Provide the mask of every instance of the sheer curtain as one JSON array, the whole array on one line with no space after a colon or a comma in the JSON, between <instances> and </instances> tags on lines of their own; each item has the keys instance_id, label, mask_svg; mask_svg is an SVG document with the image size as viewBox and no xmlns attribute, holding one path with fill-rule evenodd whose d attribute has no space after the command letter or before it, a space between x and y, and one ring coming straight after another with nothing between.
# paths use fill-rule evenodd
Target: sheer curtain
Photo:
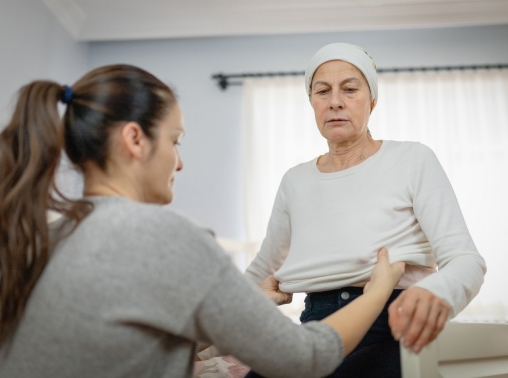
<instances>
[{"instance_id":1,"label":"sheer curtain","mask_svg":"<svg viewBox=\"0 0 508 378\"><path fill-rule=\"evenodd\" d=\"M327 150L327 145L315 126L314 115L304 88L304 79L300 77L248 79L244 81L243 96L243 116L245 191L247 237L250 242L261 242L265 235L268 221L277 190L283 175L288 169L302 162L308 161ZM279 309L296 323L303 308L304 294L294 294L292 304L279 306Z\"/></svg>"},{"instance_id":2,"label":"sheer curtain","mask_svg":"<svg viewBox=\"0 0 508 378\"><path fill-rule=\"evenodd\" d=\"M304 89L304 81L302 77L281 77L275 78L249 79L244 81L243 98L243 122L245 173L247 237L251 241L259 241L263 239L277 189L284 173L290 168L302 162L308 161L327 150L326 142L319 133L315 125L314 114Z\"/></svg>"},{"instance_id":3,"label":"sheer curtain","mask_svg":"<svg viewBox=\"0 0 508 378\"><path fill-rule=\"evenodd\" d=\"M508 213L508 127L508 70L480 70L476 71L444 71L379 74L379 101L370 119L369 127L374 138L404 141L418 141L432 148L443 166L455 190L469 229L480 252L487 261L488 270L482 290L469 307L459 315L459 319L486 321L508 321L508 296L504 295L502 289L508 286ZM305 92L303 78L252 79L244 82L244 134L247 234L251 242L259 242L263 239L277 188L285 171L296 164L309 160L327 151L326 143L317 130L311 108ZM301 302L294 305L301 308Z\"/></svg>"}]
</instances>

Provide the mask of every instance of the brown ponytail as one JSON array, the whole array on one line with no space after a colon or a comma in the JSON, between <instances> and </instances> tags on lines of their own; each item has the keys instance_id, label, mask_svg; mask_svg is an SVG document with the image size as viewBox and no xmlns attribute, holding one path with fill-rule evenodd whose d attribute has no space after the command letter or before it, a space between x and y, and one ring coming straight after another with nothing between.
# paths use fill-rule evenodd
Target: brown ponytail
<instances>
[{"instance_id":1,"label":"brown ponytail","mask_svg":"<svg viewBox=\"0 0 508 378\"><path fill-rule=\"evenodd\" d=\"M0 342L6 337L11 325L19 319L29 294L48 259L48 235L46 213L50 200L49 196L55 170L58 163L62 144L62 134L60 130L57 102L62 93L62 88L56 83L38 81L20 89L19 98L12 119L0 135L0 267L1 271L0 286Z\"/></svg>"},{"instance_id":2,"label":"brown ponytail","mask_svg":"<svg viewBox=\"0 0 508 378\"><path fill-rule=\"evenodd\" d=\"M125 65L115 65L97 68L86 75L70 88L48 81L36 81L22 88L11 120L0 134L0 346L15 328L21 317L30 294L49 260L51 248L47 220L47 210L54 210L65 215L66 219L73 220L74 228L92 209L92 204L86 200L71 201L64 197L55 186L55 172L60 160L60 155L63 147L75 166L84 170L85 162L92 162L104 170L108 161L109 133L124 122L133 121L139 123L146 135L152 138L156 138L156 126L168 113L177 100L170 88L152 75L136 67ZM59 116L57 105L59 100L65 100L67 107L62 123Z\"/></svg>"},{"instance_id":3,"label":"brown ponytail","mask_svg":"<svg viewBox=\"0 0 508 378\"><path fill-rule=\"evenodd\" d=\"M0 344L4 341L13 327L18 321L22 313L29 295L49 259L49 239L46 210L53 209L79 221L89 210L89 205L83 201L71 202L59 193L54 183L54 175L59 162L63 143L63 135L57 107L58 101L64 93L63 87L53 82L43 81L36 81L20 89L17 105L11 120L0 135ZM52 194L56 194L58 199L54 198Z\"/></svg>"}]
</instances>

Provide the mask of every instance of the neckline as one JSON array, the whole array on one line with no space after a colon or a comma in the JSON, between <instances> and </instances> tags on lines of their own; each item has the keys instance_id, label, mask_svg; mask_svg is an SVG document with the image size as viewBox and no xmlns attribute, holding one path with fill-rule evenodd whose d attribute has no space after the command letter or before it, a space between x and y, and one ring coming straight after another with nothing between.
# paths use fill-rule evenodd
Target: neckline
<instances>
[{"instance_id":1,"label":"neckline","mask_svg":"<svg viewBox=\"0 0 508 378\"><path fill-rule=\"evenodd\" d=\"M359 172L374 162L382 153L390 142L386 140L382 140L382 143L378 151L359 164L341 171L326 173L320 171L317 166L317 162L319 158L319 156L311 161L311 166L314 176L320 179L334 179L350 175Z\"/></svg>"}]
</instances>

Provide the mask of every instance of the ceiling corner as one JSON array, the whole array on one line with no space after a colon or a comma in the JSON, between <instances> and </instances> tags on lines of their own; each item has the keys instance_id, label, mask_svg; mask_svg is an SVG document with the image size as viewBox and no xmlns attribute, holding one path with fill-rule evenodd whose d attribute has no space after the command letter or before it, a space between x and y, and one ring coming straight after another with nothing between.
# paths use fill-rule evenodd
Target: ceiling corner
<instances>
[{"instance_id":1,"label":"ceiling corner","mask_svg":"<svg viewBox=\"0 0 508 378\"><path fill-rule=\"evenodd\" d=\"M80 40L80 33L85 23L87 17L82 8L73 0L42 0L44 4L48 7L58 20L71 35L76 40Z\"/></svg>"}]
</instances>

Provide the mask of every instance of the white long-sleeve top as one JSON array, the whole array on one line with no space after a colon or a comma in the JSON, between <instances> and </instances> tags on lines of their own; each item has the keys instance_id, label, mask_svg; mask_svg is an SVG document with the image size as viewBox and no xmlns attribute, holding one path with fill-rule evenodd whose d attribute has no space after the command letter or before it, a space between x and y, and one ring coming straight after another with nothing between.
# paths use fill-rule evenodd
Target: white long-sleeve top
<instances>
[{"instance_id":1,"label":"white long-sleeve top","mask_svg":"<svg viewBox=\"0 0 508 378\"><path fill-rule=\"evenodd\" d=\"M258 283L271 274L279 281L281 290L289 293L326 291L348 286L361 285L367 281L377 260L377 252L382 246L388 249L391 262L404 261L408 264L404 275L397 286L402 289L415 286L427 289L450 304L452 318L465 307L480 290L486 270L485 262L478 252L469 233L451 185L437 158L431 149L419 143L383 141L381 148L373 155L360 164L339 172L321 173L316 166L317 159L293 167L284 175L277 194L265 238L258 254L245 273L246 277Z\"/></svg>"}]
</instances>

